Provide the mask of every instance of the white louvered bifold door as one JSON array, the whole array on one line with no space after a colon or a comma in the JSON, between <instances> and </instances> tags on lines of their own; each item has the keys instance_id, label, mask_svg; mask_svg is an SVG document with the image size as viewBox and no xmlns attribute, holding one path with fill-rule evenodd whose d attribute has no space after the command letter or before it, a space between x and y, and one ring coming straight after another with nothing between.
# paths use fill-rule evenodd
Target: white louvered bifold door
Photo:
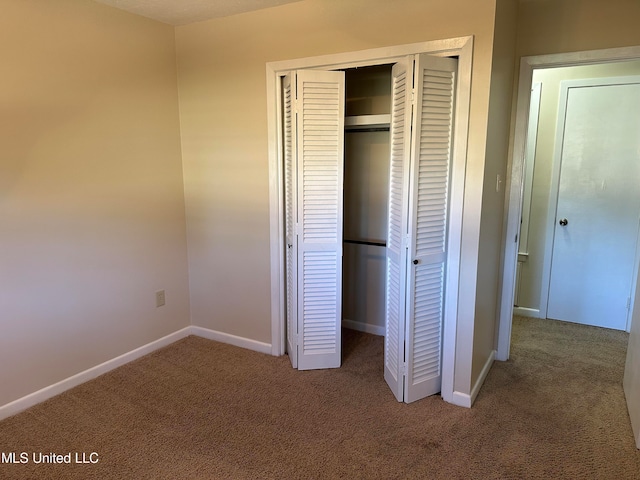
<instances>
[{"instance_id":1,"label":"white louvered bifold door","mask_svg":"<svg viewBox=\"0 0 640 480\"><path fill-rule=\"evenodd\" d=\"M297 239L295 233L297 217L296 202L296 179L294 115L295 92L294 83L294 74L288 74L283 79L283 126L284 182L285 226L285 263L286 285L286 318L287 340L287 352L293 367L297 369L297 321L296 317L297 309L297 279L296 270L297 260L296 256L297 246Z\"/></svg>"},{"instance_id":2,"label":"white louvered bifold door","mask_svg":"<svg viewBox=\"0 0 640 480\"><path fill-rule=\"evenodd\" d=\"M342 236L343 224L344 105L344 72L307 70L297 72L297 106L296 110L297 154L297 238L298 370L340 367L341 361Z\"/></svg>"},{"instance_id":3,"label":"white louvered bifold door","mask_svg":"<svg viewBox=\"0 0 640 480\"><path fill-rule=\"evenodd\" d=\"M403 401L404 338L405 322L406 248L408 201L409 157L411 129L411 107L412 73L413 62L407 61L394 65L392 69L392 98L390 132L390 173L387 245L385 328L384 369L384 377L398 401Z\"/></svg>"},{"instance_id":4,"label":"white louvered bifold door","mask_svg":"<svg viewBox=\"0 0 640 480\"><path fill-rule=\"evenodd\" d=\"M453 114L457 61L453 59L420 55L416 61L415 80L416 99L414 112L411 154L411 197L409 209L409 253L410 257L407 290L406 354L407 368L405 383L405 402L411 402L439 392L441 387L442 331L444 315L444 295L449 193Z\"/></svg>"}]
</instances>

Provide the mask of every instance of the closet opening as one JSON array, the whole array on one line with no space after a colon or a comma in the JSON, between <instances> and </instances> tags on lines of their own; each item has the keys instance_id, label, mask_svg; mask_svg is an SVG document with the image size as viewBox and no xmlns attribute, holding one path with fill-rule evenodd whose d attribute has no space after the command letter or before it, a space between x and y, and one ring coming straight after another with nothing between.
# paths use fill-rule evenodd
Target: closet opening
<instances>
[{"instance_id":1,"label":"closet opening","mask_svg":"<svg viewBox=\"0 0 640 480\"><path fill-rule=\"evenodd\" d=\"M359 334L350 334L343 329L348 329L384 337L385 328L386 248L389 187L389 174L390 154L389 131L391 104L391 64L345 69L345 109L344 170L342 304L342 350L343 361L354 352Z\"/></svg>"}]
</instances>

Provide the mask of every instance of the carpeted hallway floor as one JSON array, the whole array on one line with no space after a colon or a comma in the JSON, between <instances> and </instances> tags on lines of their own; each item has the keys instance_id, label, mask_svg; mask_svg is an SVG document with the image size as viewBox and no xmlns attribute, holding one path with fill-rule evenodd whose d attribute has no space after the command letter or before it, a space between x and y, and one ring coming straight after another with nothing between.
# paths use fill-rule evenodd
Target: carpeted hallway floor
<instances>
[{"instance_id":1,"label":"carpeted hallway floor","mask_svg":"<svg viewBox=\"0 0 640 480\"><path fill-rule=\"evenodd\" d=\"M640 478L640 452L635 448L621 385L628 334L558 322L515 318L511 361L495 363L472 410L445 404L438 395L409 405L396 403L382 377L382 338L346 330L342 369L298 373L290 367L287 357L276 358L199 338L190 337L103 376L0 423L0 452L27 452L29 464L0 464L0 478L5 479L368 479L629 479ZM51 453L98 453L98 464L34 464L32 454Z\"/></svg>"}]
</instances>

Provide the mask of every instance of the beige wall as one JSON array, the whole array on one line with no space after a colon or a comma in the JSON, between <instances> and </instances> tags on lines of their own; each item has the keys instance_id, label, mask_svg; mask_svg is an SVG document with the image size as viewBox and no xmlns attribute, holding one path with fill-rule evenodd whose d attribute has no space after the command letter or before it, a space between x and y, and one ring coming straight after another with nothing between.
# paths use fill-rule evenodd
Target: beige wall
<instances>
[{"instance_id":1,"label":"beige wall","mask_svg":"<svg viewBox=\"0 0 640 480\"><path fill-rule=\"evenodd\" d=\"M633 0L520 0L518 23L518 57L522 56L592 50L627 46L640 45L640 29L637 22L640 17L640 2Z\"/></svg>"},{"instance_id":2,"label":"beige wall","mask_svg":"<svg viewBox=\"0 0 640 480\"><path fill-rule=\"evenodd\" d=\"M2 61L0 92L0 312L0 406L182 328L189 323L185 228L173 28L85 0L10 0L2 2L0 21L0 57ZM154 291L165 288L167 305L156 310Z\"/></svg>"},{"instance_id":3,"label":"beige wall","mask_svg":"<svg viewBox=\"0 0 640 480\"><path fill-rule=\"evenodd\" d=\"M478 284L476 300L473 351L472 386L478 378L484 366L495 348L497 318L498 314L501 258L503 250L502 241L502 228L509 140L515 57L516 22L518 9L517 2L513 0L497 0L496 7L489 113L486 154L486 161L482 205L482 217L480 235L480 251L478 267Z\"/></svg>"},{"instance_id":4,"label":"beige wall","mask_svg":"<svg viewBox=\"0 0 640 480\"><path fill-rule=\"evenodd\" d=\"M185 186L188 229L192 322L197 325L270 343L269 186L266 104L265 66L267 62L471 35L475 35L467 179L465 194L465 225L463 235L463 281L475 298L479 227L482 196L491 58L493 35L494 0L470 2L466 0L401 0L390 2L383 0L306 0L298 3L176 28ZM468 393L470 386L471 351L473 343L474 300L461 306L460 331L469 354L455 366L466 371L456 389Z\"/></svg>"},{"instance_id":5,"label":"beige wall","mask_svg":"<svg viewBox=\"0 0 640 480\"><path fill-rule=\"evenodd\" d=\"M533 82L540 82L542 86L534 169L529 223L528 260L521 265L521 280L518 286L519 296L519 306L536 310L546 310L540 303L542 283L542 275L545 245L551 181L555 149L560 84L563 80L640 75L640 61L607 64L535 70L533 76Z\"/></svg>"}]
</instances>

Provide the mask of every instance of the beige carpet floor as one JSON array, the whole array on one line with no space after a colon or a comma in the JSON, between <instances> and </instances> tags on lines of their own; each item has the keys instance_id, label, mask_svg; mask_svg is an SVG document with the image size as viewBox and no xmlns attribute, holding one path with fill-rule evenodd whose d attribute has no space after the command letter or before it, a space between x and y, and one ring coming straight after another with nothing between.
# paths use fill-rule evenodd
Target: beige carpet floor
<instances>
[{"instance_id":1,"label":"beige carpet floor","mask_svg":"<svg viewBox=\"0 0 640 480\"><path fill-rule=\"evenodd\" d=\"M635 449L621 385L627 338L625 333L551 321L515 318L511 361L495 363L472 410L456 407L435 396L407 405L395 402L382 377L382 338L349 331L344 332L343 368L299 373L291 368L286 357L276 358L199 338L190 337L78 387L0 423L0 451L22 453L98 453L98 464L0 464L0 479L408 479L640 479L640 453Z\"/></svg>"}]
</instances>

